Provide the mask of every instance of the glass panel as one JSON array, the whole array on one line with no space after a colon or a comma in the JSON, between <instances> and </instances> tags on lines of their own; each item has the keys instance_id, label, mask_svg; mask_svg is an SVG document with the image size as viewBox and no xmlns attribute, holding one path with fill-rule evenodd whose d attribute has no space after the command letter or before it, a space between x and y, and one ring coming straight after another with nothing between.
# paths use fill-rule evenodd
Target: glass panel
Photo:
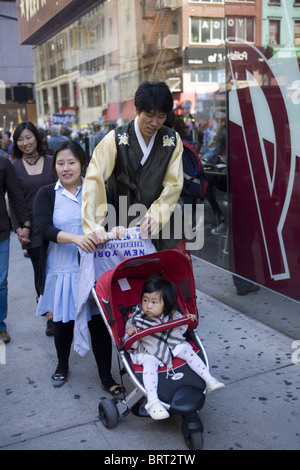
<instances>
[{"instance_id":1,"label":"glass panel","mask_svg":"<svg viewBox=\"0 0 300 470\"><path fill-rule=\"evenodd\" d=\"M262 2L262 9L258 8L254 13L249 10L249 17L255 18L254 44L250 43L249 29L247 23L247 41L232 42L227 44L228 54L228 93L229 129L228 155L230 170L230 245L229 264L232 271L252 281L266 286L293 298L300 299L299 292L300 259L298 255L300 246L298 213L300 192L299 179L300 173L299 158L300 152L299 137L300 133L298 116L300 80L299 63L300 51L296 44L297 29L295 21L299 21L300 11L294 2ZM225 11L229 17L232 13L232 5L226 2Z\"/></svg>"}]
</instances>

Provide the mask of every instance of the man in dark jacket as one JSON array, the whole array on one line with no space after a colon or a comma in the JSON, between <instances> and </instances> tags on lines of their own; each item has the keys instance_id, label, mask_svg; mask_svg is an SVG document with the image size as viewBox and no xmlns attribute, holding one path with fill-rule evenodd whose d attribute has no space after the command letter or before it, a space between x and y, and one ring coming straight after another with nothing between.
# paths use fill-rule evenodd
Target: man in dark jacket
<instances>
[{"instance_id":1,"label":"man in dark jacket","mask_svg":"<svg viewBox=\"0 0 300 470\"><path fill-rule=\"evenodd\" d=\"M27 210L23 194L18 184L17 178L13 167L10 161L4 157L0 156L0 341L6 343L10 341L10 337L7 331L5 320L7 316L7 293L8 295L7 281L9 261L9 246L11 226L10 219L7 210L7 206L5 196L7 192L10 201L13 206L22 227L18 229L18 236L21 241L28 232L23 233L23 229L30 228L29 214Z\"/></svg>"}]
</instances>

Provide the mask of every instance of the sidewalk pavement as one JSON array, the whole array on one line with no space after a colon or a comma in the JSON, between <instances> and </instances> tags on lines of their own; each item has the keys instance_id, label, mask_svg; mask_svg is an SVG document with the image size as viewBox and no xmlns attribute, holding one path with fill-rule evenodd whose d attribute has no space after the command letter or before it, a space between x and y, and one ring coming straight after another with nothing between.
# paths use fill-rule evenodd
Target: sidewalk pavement
<instances>
[{"instance_id":1,"label":"sidewalk pavement","mask_svg":"<svg viewBox=\"0 0 300 470\"><path fill-rule=\"evenodd\" d=\"M299 408L300 388L300 345L294 341L300 338L300 323L299 304L285 299L264 289L245 298L237 298L229 274L194 259L194 266L200 319L198 332L207 353L212 374L226 383L226 388L218 394L208 396L200 415L204 428L204 450L277 450L281 449L294 450L300 448L300 412ZM109 456L115 451L129 451L143 450L177 454L187 450L181 431L181 417L171 416L168 420L160 421L136 417L131 413L119 420L117 427L107 430L98 419L98 403L102 396L110 397L101 388L94 359L90 352L83 358L71 352L69 381L60 388L54 389L50 378L56 366L56 356L53 338L45 336L46 318L34 316L36 307L32 268L30 260L24 257L15 235L12 233L9 278L9 309L7 324L12 341L5 347L6 363L0 365L0 393L1 399L0 450L102 450ZM267 319L281 308L280 318L268 325ZM114 353L113 369L114 377L118 378L117 359ZM133 388L129 380L124 377L125 386L129 391ZM281 324L289 325L287 329L278 327L281 317ZM258 310L260 314L264 318L256 318Z\"/></svg>"}]
</instances>

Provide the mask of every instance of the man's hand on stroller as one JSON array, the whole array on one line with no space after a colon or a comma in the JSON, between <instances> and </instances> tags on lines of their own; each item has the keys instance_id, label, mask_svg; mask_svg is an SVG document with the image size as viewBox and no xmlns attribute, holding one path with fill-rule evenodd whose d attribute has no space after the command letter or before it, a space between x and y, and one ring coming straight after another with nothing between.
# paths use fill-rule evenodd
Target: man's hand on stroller
<instances>
[{"instance_id":1,"label":"man's hand on stroller","mask_svg":"<svg viewBox=\"0 0 300 470\"><path fill-rule=\"evenodd\" d=\"M117 227L113 227L109 233L102 227L93 234L95 236L96 244L102 244L107 242L110 238L117 239L121 238L123 237L126 230L127 229L123 226L115 226Z\"/></svg>"},{"instance_id":2,"label":"man's hand on stroller","mask_svg":"<svg viewBox=\"0 0 300 470\"><path fill-rule=\"evenodd\" d=\"M159 229L157 222L151 217L146 217L142 219L141 222L136 225L140 225L141 231L144 232L149 235L152 236L156 235L158 233Z\"/></svg>"}]
</instances>

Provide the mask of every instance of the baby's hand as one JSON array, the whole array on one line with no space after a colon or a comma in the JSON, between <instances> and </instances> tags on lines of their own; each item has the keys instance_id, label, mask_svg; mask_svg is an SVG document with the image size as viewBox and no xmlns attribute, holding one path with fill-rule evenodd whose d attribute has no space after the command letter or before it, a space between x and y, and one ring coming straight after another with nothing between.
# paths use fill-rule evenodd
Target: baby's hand
<instances>
[{"instance_id":1,"label":"baby's hand","mask_svg":"<svg viewBox=\"0 0 300 470\"><path fill-rule=\"evenodd\" d=\"M134 326L132 326L128 328L127 333L130 337L131 336L137 333L138 331L138 329Z\"/></svg>"},{"instance_id":2,"label":"baby's hand","mask_svg":"<svg viewBox=\"0 0 300 470\"><path fill-rule=\"evenodd\" d=\"M186 317L194 321L196 321L196 316L197 315L188 313L187 312Z\"/></svg>"}]
</instances>

